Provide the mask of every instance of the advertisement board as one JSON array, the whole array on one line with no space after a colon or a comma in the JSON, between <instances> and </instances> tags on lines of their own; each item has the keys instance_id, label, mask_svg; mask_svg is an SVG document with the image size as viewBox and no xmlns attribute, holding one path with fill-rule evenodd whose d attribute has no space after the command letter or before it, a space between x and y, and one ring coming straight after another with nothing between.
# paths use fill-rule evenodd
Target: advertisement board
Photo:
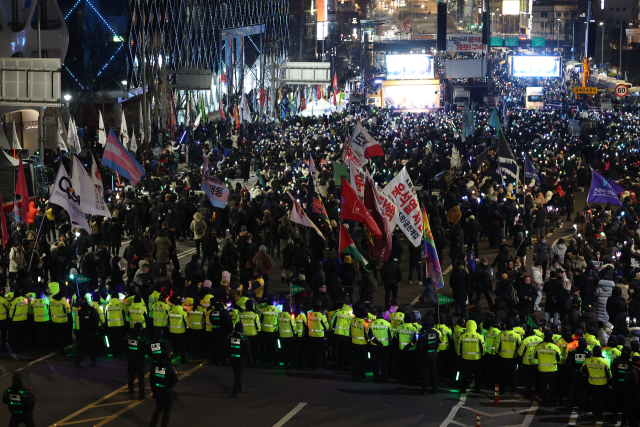
<instances>
[{"instance_id":1,"label":"advertisement board","mask_svg":"<svg viewBox=\"0 0 640 427\"><path fill-rule=\"evenodd\" d=\"M474 34L447 34L447 51L452 52L480 52L484 50L485 46L482 42L482 35Z\"/></svg>"},{"instance_id":2,"label":"advertisement board","mask_svg":"<svg viewBox=\"0 0 640 427\"><path fill-rule=\"evenodd\" d=\"M509 64L510 74L514 77L560 77L562 69L562 62L561 57L557 56L529 55L531 56L509 56Z\"/></svg>"},{"instance_id":3,"label":"advertisement board","mask_svg":"<svg viewBox=\"0 0 640 427\"><path fill-rule=\"evenodd\" d=\"M432 55L411 54L409 55L386 55L387 73L387 80L416 79L429 79L434 78L434 59Z\"/></svg>"}]
</instances>

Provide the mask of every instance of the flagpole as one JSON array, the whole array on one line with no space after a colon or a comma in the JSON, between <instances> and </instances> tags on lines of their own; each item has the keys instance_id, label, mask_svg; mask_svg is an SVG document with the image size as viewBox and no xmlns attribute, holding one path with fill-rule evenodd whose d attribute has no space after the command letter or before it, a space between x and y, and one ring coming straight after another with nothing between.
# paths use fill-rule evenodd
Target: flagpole
<instances>
[{"instance_id":1,"label":"flagpole","mask_svg":"<svg viewBox=\"0 0 640 427\"><path fill-rule=\"evenodd\" d=\"M40 233L41 235L41 230L43 225L46 220L46 218L43 212L43 218L41 222L41 224L38 230L35 242L37 243L39 239ZM32 252L28 268L28 272L30 269L30 267L32 263L34 251L32 249Z\"/></svg>"}]
</instances>

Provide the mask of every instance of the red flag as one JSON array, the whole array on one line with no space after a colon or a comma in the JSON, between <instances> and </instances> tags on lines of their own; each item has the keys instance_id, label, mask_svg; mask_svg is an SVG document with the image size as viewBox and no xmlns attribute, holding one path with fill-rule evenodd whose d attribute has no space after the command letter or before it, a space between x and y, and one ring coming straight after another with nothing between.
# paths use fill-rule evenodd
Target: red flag
<instances>
[{"instance_id":1,"label":"red flag","mask_svg":"<svg viewBox=\"0 0 640 427\"><path fill-rule=\"evenodd\" d=\"M222 101L220 95L219 96L219 103L221 119L224 120L225 120L225 117L223 109Z\"/></svg>"},{"instance_id":2,"label":"red flag","mask_svg":"<svg viewBox=\"0 0 640 427\"><path fill-rule=\"evenodd\" d=\"M337 88L337 74L338 73L334 72L333 91L333 96L334 106L337 106L337 100L336 96Z\"/></svg>"},{"instance_id":3,"label":"red flag","mask_svg":"<svg viewBox=\"0 0 640 427\"><path fill-rule=\"evenodd\" d=\"M304 92L304 90L301 94L301 98L300 103L301 101L300 107L300 111L302 111L306 110L306 102Z\"/></svg>"},{"instance_id":4,"label":"red flag","mask_svg":"<svg viewBox=\"0 0 640 427\"><path fill-rule=\"evenodd\" d=\"M344 219L353 220L360 222L366 226L372 236L377 239L381 237L382 233L371 216L371 214L350 184L342 176L341 199L341 203L340 218Z\"/></svg>"},{"instance_id":5,"label":"red flag","mask_svg":"<svg viewBox=\"0 0 640 427\"><path fill-rule=\"evenodd\" d=\"M236 103L234 111L235 127L237 130L240 126L240 124L238 112L238 107Z\"/></svg>"},{"instance_id":6,"label":"red flag","mask_svg":"<svg viewBox=\"0 0 640 427\"><path fill-rule=\"evenodd\" d=\"M381 237L374 243L374 254L378 255L386 261L388 261L391 250L392 243L391 238L391 232L386 216L382 213L378 202L380 198L375 185L367 170L365 177L364 203L378 227L382 232Z\"/></svg>"},{"instance_id":7,"label":"red flag","mask_svg":"<svg viewBox=\"0 0 640 427\"><path fill-rule=\"evenodd\" d=\"M20 195L22 203L21 208L21 218L26 225L28 222L29 202L29 198L28 191L25 177L24 166L20 157L19 168L15 192L16 195Z\"/></svg>"},{"instance_id":8,"label":"red flag","mask_svg":"<svg viewBox=\"0 0 640 427\"><path fill-rule=\"evenodd\" d=\"M221 78L222 83L226 83L226 77L225 73L222 73Z\"/></svg>"},{"instance_id":9,"label":"red flag","mask_svg":"<svg viewBox=\"0 0 640 427\"><path fill-rule=\"evenodd\" d=\"M266 92L264 88L262 88L260 94L260 103L261 107L264 107L265 99Z\"/></svg>"},{"instance_id":10,"label":"red flag","mask_svg":"<svg viewBox=\"0 0 640 427\"><path fill-rule=\"evenodd\" d=\"M7 243L8 243L8 233L6 223L6 217L4 212L2 195L0 193L0 227L1 227L0 231L2 234L2 246L3 250L5 248Z\"/></svg>"}]
</instances>

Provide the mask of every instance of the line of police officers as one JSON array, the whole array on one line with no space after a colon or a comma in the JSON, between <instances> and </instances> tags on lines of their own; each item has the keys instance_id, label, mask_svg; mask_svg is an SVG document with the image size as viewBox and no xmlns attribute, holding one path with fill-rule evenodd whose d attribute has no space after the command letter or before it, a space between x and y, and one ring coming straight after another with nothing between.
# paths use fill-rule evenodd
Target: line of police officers
<instances>
[{"instance_id":1,"label":"line of police officers","mask_svg":"<svg viewBox=\"0 0 640 427\"><path fill-rule=\"evenodd\" d=\"M364 378L369 357L375 382L388 380L390 372L396 371L398 380L411 385L421 372L423 393L428 391L427 380L431 378L432 392L437 392L437 371L453 383L453 372L460 372L461 388L464 393L473 377L475 392L498 383L503 391L516 392L516 372L519 364L525 384L527 397L531 397L534 388L539 392L543 405L553 405L566 396L566 408L571 411L576 400L580 409L585 410L588 394L591 410L597 420L601 419L610 379L614 379L614 395L626 396L627 373L637 364L640 369L640 359L630 348L612 341L602 350L593 331L573 331L565 327L561 336L554 327L543 332L538 328L514 326L512 318L502 323L491 317L478 329L476 322L459 320L452 330L444 324L444 315L435 326L433 316L428 313L421 324L416 322L415 314L401 309L388 313L378 310L376 315L362 305L351 306L341 302L336 309L324 314L320 301L314 301L313 310L306 313L297 305L284 304L281 310L271 295L265 295L260 304L244 296L233 304L222 294L182 299L176 295L168 297L158 284L145 302L139 295L124 296L114 293L94 299L90 293L80 298L67 299L65 286L50 299L43 295L0 294L0 329L4 346L9 322L14 348L19 352L23 347L22 338L30 327L39 347L45 350L50 329L57 349L63 353L70 326L74 331L79 349L76 367L87 352L95 365L95 349L103 345L114 356L127 356L129 363L129 392L133 396L134 377L140 381L139 397L144 398L144 355L180 356L181 363L186 362L186 352L195 358L209 357L217 365L229 361L236 369L236 382L231 395L237 396L241 389L243 366L254 366L259 358L263 364L281 362L285 369L322 369L325 360L330 360L333 370L344 370L349 364L356 379ZM621 411L625 420L634 416L627 411L626 399L617 398L613 407L615 417ZM153 326L152 339L145 331L148 325Z\"/></svg>"}]
</instances>

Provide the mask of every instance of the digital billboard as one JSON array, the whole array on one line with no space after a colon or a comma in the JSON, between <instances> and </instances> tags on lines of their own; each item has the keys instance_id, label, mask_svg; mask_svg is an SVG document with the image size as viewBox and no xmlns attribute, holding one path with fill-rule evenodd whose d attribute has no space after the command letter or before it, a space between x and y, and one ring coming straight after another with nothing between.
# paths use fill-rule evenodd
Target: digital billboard
<instances>
[{"instance_id":1,"label":"digital billboard","mask_svg":"<svg viewBox=\"0 0 640 427\"><path fill-rule=\"evenodd\" d=\"M415 54L408 55L386 55L387 75L387 80L414 79L412 80L425 79L434 79L434 63L433 56L429 55Z\"/></svg>"},{"instance_id":2,"label":"digital billboard","mask_svg":"<svg viewBox=\"0 0 640 427\"><path fill-rule=\"evenodd\" d=\"M434 85L406 84L408 85L388 86L383 86L382 90L383 92L384 105L393 108L431 108L439 105L439 85Z\"/></svg>"},{"instance_id":3,"label":"digital billboard","mask_svg":"<svg viewBox=\"0 0 640 427\"><path fill-rule=\"evenodd\" d=\"M503 0L503 15L519 15L520 13L520 1L518 0Z\"/></svg>"},{"instance_id":4,"label":"digital billboard","mask_svg":"<svg viewBox=\"0 0 640 427\"><path fill-rule=\"evenodd\" d=\"M509 62L510 72L513 77L561 77L562 65L561 57L557 56L548 56L532 55L530 56L509 56Z\"/></svg>"}]
</instances>

